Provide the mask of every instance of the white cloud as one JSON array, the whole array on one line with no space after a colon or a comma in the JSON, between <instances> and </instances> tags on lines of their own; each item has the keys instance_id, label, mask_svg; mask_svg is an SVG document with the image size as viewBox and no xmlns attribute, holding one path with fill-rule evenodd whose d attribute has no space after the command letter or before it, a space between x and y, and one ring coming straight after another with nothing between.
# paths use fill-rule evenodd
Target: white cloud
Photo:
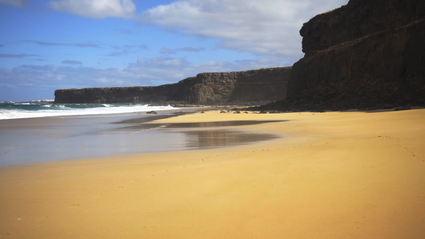
<instances>
[{"instance_id":1,"label":"white cloud","mask_svg":"<svg viewBox=\"0 0 425 239\"><path fill-rule=\"evenodd\" d=\"M48 3L48 6L59 12L65 12L85 17L94 18L119 17L117 18L129 18L133 17L136 7L132 0L61 0L57 1L52 1Z\"/></svg>"},{"instance_id":2,"label":"white cloud","mask_svg":"<svg viewBox=\"0 0 425 239\"><path fill-rule=\"evenodd\" d=\"M81 61L69 60L64 60L63 59L62 64L69 64L80 65L83 63Z\"/></svg>"},{"instance_id":3,"label":"white cloud","mask_svg":"<svg viewBox=\"0 0 425 239\"><path fill-rule=\"evenodd\" d=\"M114 29L114 30L119 32L123 34L133 35L135 34L134 31L127 29L121 28L118 28Z\"/></svg>"},{"instance_id":4,"label":"white cloud","mask_svg":"<svg viewBox=\"0 0 425 239\"><path fill-rule=\"evenodd\" d=\"M176 54L176 50L175 52L174 50L163 47L163 48L160 49L160 53L163 54Z\"/></svg>"},{"instance_id":5,"label":"white cloud","mask_svg":"<svg viewBox=\"0 0 425 239\"><path fill-rule=\"evenodd\" d=\"M345 5L349 0L231 0L180 0L167 5L161 5L143 12L138 18L140 24L149 24L180 29L184 34L219 39L218 47L241 51L246 51L261 55L292 55L301 56L301 37L298 32L304 23L317 14Z\"/></svg>"},{"instance_id":6,"label":"white cloud","mask_svg":"<svg viewBox=\"0 0 425 239\"><path fill-rule=\"evenodd\" d=\"M23 53L25 54L0 54L0 58L23 58L28 57L39 56L37 55L29 54Z\"/></svg>"},{"instance_id":7,"label":"white cloud","mask_svg":"<svg viewBox=\"0 0 425 239\"><path fill-rule=\"evenodd\" d=\"M137 50L135 50L139 48L144 49L141 47L146 45L139 46L133 45L124 45L123 47L111 46L115 49L121 51L118 51L112 52L106 55L107 56L115 57L128 55L129 54L137 53ZM147 50L147 45L146 48Z\"/></svg>"},{"instance_id":8,"label":"white cloud","mask_svg":"<svg viewBox=\"0 0 425 239\"><path fill-rule=\"evenodd\" d=\"M184 47L177 50L179 51L183 51L194 52L198 52L205 51L205 48L202 47L198 48L188 47Z\"/></svg>"},{"instance_id":9,"label":"white cloud","mask_svg":"<svg viewBox=\"0 0 425 239\"><path fill-rule=\"evenodd\" d=\"M21 42L25 42L34 43L41 46L47 46L45 47L54 46L67 46L84 47L95 48L99 48L102 46L98 44L88 43L65 43L51 42L47 42L31 40L24 40Z\"/></svg>"},{"instance_id":10,"label":"white cloud","mask_svg":"<svg viewBox=\"0 0 425 239\"><path fill-rule=\"evenodd\" d=\"M0 5L7 5L15 7L22 8L28 3L28 0L0 0Z\"/></svg>"}]
</instances>

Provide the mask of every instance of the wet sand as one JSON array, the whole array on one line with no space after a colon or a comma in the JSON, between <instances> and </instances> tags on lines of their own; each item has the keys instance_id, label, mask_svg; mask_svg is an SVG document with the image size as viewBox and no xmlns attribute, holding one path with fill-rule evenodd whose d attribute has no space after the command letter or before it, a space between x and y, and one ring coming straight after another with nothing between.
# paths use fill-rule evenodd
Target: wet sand
<instances>
[{"instance_id":1,"label":"wet sand","mask_svg":"<svg viewBox=\"0 0 425 239\"><path fill-rule=\"evenodd\" d=\"M329 113L247 114L221 114L215 111L159 120L152 123L160 124L252 120L285 120L289 121L237 127L249 133L274 134L284 137L252 144L221 148L110 157L95 159L64 161L0 168L0 238L11 238L328 238L425 238L425 109L393 112L365 113L359 112Z\"/></svg>"},{"instance_id":2,"label":"wet sand","mask_svg":"<svg viewBox=\"0 0 425 239\"><path fill-rule=\"evenodd\" d=\"M166 111L160 112L156 115L138 114L131 114L61 117L9 120L0 120L0 167L5 167L13 165L37 163L42 162L80 159L107 156L172 151L179 151L191 149L200 149L247 144L262 140L269 140L279 137L272 134L246 133L239 130L234 126L261 124L269 121L234 121L198 123L180 123L176 124L160 123L150 123L151 121L168 118L196 111L193 109L185 109L186 112Z\"/></svg>"}]
</instances>

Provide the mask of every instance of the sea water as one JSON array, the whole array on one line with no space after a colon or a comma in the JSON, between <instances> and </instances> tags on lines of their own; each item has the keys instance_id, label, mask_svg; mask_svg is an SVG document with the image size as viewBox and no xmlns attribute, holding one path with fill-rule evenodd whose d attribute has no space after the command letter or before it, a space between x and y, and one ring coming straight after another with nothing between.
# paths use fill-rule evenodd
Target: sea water
<instances>
[{"instance_id":1,"label":"sea water","mask_svg":"<svg viewBox=\"0 0 425 239\"><path fill-rule=\"evenodd\" d=\"M178 109L170 106L155 106L136 104L138 105L125 105L103 104L54 104L53 100L37 100L39 101L23 102L6 102L0 103L0 120L15 119L29 118L54 117L88 115L98 115L113 114L130 113L139 112L158 111Z\"/></svg>"},{"instance_id":2,"label":"sea water","mask_svg":"<svg viewBox=\"0 0 425 239\"><path fill-rule=\"evenodd\" d=\"M0 107L1 114L0 127L0 167L22 164L26 164L55 161L94 158L107 156L200 149L206 149L247 144L258 141L274 139L276 136L264 134L244 132L237 129L241 125L261 123L267 122L248 122L221 123L217 122L210 124L179 124L157 123L152 121L195 112L200 109L192 108L177 109L170 106L124 105L69 105L43 101L44 102L14 102L2 103ZM156 110L158 114L152 115L143 112Z\"/></svg>"}]
</instances>

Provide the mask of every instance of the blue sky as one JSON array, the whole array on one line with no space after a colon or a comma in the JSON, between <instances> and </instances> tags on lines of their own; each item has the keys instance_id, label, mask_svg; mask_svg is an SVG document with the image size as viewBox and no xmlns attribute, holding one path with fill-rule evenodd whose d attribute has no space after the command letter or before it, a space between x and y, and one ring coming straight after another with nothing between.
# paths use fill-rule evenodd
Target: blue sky
<instances>
[{"instance_id":1,"label":"blue sky","mask_svg":"<svg viewBox=\"0 0 425 239\"><path fill-rule=\"evenodd\" d=\"M303 23L318 14L345 5L349 0L182 0L178 1L166 0L147 1L121 0L0 0L0 101L20 101L42 99L54 99L54 90L61 88L104 87L121 86L149 86L173 83L202 72L236 71L271 67L290 66L303 56L299 31Z\"/></svg>"}]
</instances>

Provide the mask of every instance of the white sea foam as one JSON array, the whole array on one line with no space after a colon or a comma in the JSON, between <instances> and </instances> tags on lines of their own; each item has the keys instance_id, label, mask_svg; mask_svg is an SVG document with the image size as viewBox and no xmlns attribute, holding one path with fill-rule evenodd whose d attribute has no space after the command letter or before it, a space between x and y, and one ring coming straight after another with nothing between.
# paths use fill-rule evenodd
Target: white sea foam
<instances>
[{"instance_id":1,"label":"white sea foam","mask_svg":"<svg viewBox=\"0 0 425 239\"><path fill-rule=\"evenodd\" d=\"M11 119L33 118L48 117L77 116L84 115L98 115L111 114L130 113L137 112L160 111L166 110L179 109L169 106L159 106L137 105L106 105L93 106L77 105L40 105L40 109L35 109L30 110L24 109L10 109L0 108L0 120ZM25 105L19 104L22 106L27 106Z\"/></svg>"}]
</instances>

